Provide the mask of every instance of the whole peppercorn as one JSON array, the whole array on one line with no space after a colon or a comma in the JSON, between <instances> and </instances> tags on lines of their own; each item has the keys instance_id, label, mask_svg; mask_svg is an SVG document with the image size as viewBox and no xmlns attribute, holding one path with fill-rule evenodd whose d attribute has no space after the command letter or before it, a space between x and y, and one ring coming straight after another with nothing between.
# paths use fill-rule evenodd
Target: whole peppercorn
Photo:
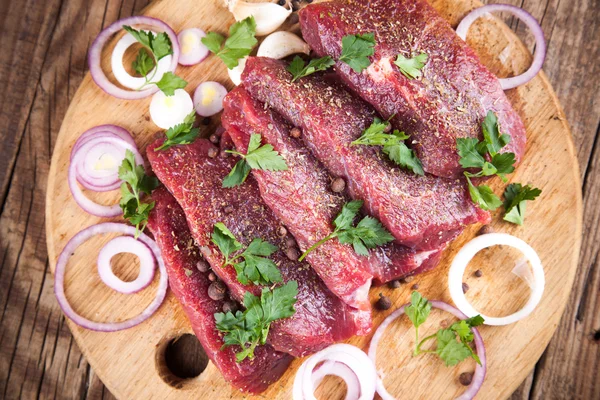
<instances>
[{"instance_id":1,"label":"whole peppercorn","mask_svg":"<svg viewBox=\"0 0 600 400\"><path fill-rule=\"evenodd\" d=\"M227 290L226 286L220 281L215 281L209 286L208 290L208 294L211 299L216 301L221 300L225 297Z\"/></svg>"},{"instance_id":2,"label":"whole peppercorn","mask_svg":"<svg viewBox=\"0 0 600 400\"><path fill-rule=\"evenodd\" d=\"M213 282L216 281L217 278L214 272L210 272L208 276L209 281Z\"/></svg>"},{"instance_id":3,"label":"whole peppercorn","mask_svg":"<svg viewBox=\"0 0 600 400\"><path fill-rule=\"evenodd\" d=\"M300 128L295 127L291 129L290 134L293 138L300 138L301 134L301 132Z\"/></svg>"},{"instance_id":4,"label":"whole peppercorn","mask_svg":"<svg viewBox=\"0 0 600 400\"><path fill-rule=\"evenodd\" d=\"M332 182L331 186L331 190L336 193L340 193L344 191L346 184L344 179L338 177Z\"/></svg>"},{"instance_id":5,"label":"whole peppercorn","mask_svg":"<svg viewBox=\"0 0 600 400\"><path fill-rule=\"evenodd\" d=\"M412 285L411 288L414 292L415 291L419 289L419 284L416 283Z\"/></svg>"},{"instance_id":6,"label":"whole peppercorn","mask_svg":"<svg viewBox=\"0 0 600 400\"><path fill-rule=\"evenodd\" d=\"M283 226L280 226L277 231L278 236L281 237L285 237L287 233L287 229Z\"/></svg>"},{"instance_id":7,"label":"whole peppercorn","mask_svg":"<svg viewBox=\"0 0 600 400\"><path fill-rule=\"evenodd\" d=\"M213 158L215 158L219 152L217 149L218 148L211 147L208 151L208 157Z\"/></svg>"},{"instance_id":8,"label":"whole peppercorn","mask_svg":"<svg viewBox=\"0 0 600 400\"><path fill-rule=\"evenodd\" d=\"M294 247L288 247L290 248L286 249L285 253L288 258L293 261L297 261L300 255L299 254L298 250Z\"/></svg>"},{"instance_id":9,"label":"whole peppercorn","mask_svg":"<svg viewBox=\"0 0 600 400\"><path fill-rule=\"evenodd\" d=\"M211 134L209 138L210 142L214 144L220 143L219 142L220 138L215 134Z\"/></svg>"},{"instance_id":10,"label":"whole peppercorn","mask_svg":"<svg viewBox=\"0 0 600 400\"><path fill-rule=\"evenodd\" d=\"M414 280L414 276L409 276L401 279L401 283L409 283L413 281Z\"/></svg>"},{"instance_id":11,"label":"whole peppercorn","mask_svg":"<svg viewBox=\"0 0 600 400\"><path fill-rule=\"evenodd\" d=\"M197 264L197 269L201 272L207 272L210 268L207 262L203 260L199 260Z\"/></svg>"},{"instance_id":12,"label":"whole peppercorn","mask_svg":"<svg viewBox=\"0 0 600 400\"><path fill-rule=\"evenodd\" d=\"M230 312L234 313L239 309L238 305L235 301L231 300L228 300L223 303L222 311L225 313Z\"/></svg>"},{"instance_id":13,"label":"whole peppercorn","mask_svg":"<svg viewBox=\"0 0 600 400\"><path fill-rule=\"evenodd\" d=\"M399 288L401 286L400 281L396 280L393 280L387 283L388 287L394 289Z\"/></svg>"},{"instance_id":14,"label":"whole peppercorn","mask_svg":"<svg viewBox=\"0 0 600 400\"><path fill-rule=\"evenodd\" d=\"M471 372L463 372L465 373L461 373L459 377L459 382L464 386L468 386L471 384L473 377L473 373Z\"/></svg>"},{"instance_id":15,"label":"whole peppercorn","mask_svg":"<svg viewBox=\"0 0 600 400\"><path fill-rule=\"evenodd\" d=\"M479 269L475 271L474 274L475 277L479 277L478 278L483 276L483 271L480 269Z\"/></svg>"},{"instance_id":16,"label":"whole peppercorn","mask_svg":"<svg viewBox=\"0 0 600 400\"><path fill-rule=\"evenodd\" d=\"M464 293L466 293L469 289L469 285L467 283L463 282L462 285L463 294Z\"/></svg>"},{"instance_id":17,"label":"whole peppercorn","mask_svg":"<svg viewBox=\"0 0 600 400\"><path fill-rule=\"evenodd\" d=\"M278 3L280 6L284 6L285 5L287 1L285 0L279 0Z\"/></svg>"},{"instance_id":18,"label":"whole peppercorn","mask_svg":"<svg viewBox=\"0 0 600 400\"><path fill-rule=\"evenodd\" d=\"M485 225L481 227L477 233L478 236L491 233L494 233L494 229L489 225Z\"/></svg>"},{"instance_id":19,"label":"whole peppercorn","mask_svg":"<svg viewBox=\"0 0 600 400\"><path fill-rule=\"evenodd\" d=\"M379 297L380 297L376 303L376 308L380 310L388 310L391 306L391 300L386 296L385 296L381 293L380 292Z\"/></svg>"}]
</instances>

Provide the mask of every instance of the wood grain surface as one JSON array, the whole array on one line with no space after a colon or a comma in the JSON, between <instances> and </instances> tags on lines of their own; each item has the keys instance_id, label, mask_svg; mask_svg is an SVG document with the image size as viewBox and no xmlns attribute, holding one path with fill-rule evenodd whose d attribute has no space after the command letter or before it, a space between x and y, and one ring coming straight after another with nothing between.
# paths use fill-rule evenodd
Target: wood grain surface
<instances>
[{"instance_id":1,"label":"wood grain surface","mask_svg":"<svg viewBox=\"0 0 600 400\"><path fill-rule=\"evenodd\" d=\"M49 2L3 2L0 11L1 30L0 79L5 89L0 118L0 132L3 145L0 155L0 201L2 205L0 220L0 383L0 398L97 398L110 396L91 370L72 339L54 299L44 236L44 198L50 155L66 109L86 70L85 55L90 42L101 29L112 21L139 11L145 4L131 1ZM573 130L582 177L585 209L583 244L580 257L580 265L571 299L557 332L532 374L513 396L517 398L598 398L600 394L599 374L600 352L594 334L599 328L599 275L597 260L599 242L600 194L599 159L597 142L600 107L596 101L599 47L597 16L600 8L597 1L568 2L564 1L517 2L542 22L549 48L545 69L559 96ZM512 27L522 35L523 28L509 19Z\"/></svg>"}]
</instances>

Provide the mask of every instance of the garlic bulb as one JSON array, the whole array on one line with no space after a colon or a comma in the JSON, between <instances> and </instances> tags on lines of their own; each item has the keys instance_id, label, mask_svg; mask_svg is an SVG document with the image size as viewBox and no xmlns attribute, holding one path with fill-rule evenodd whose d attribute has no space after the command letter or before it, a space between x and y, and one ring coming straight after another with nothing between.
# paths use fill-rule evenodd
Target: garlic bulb
<instances>
[{"instance_id":1,"label":"garlic bulb","mask_svg":"<svg viewBox=\"0 0 600 400\"><path fill-rule=\"evenodd\" d=\"M250 16L254 16L256 23L256 36L263 36L271 33L281 26L293 11L277 4L268 2L252 3L241 0L226 0L229 10L233 15L236 21L240 21Z\"/></svg>"},{"instance_id":2,"label":"garlic bulb","mask_svg":"<svg viewBox=\"0 0 600 400\"><path fill-rule=\"evenodd\" d=\"M243 57L245 58L240 59L238 65L232 69L227 69L228 73L231 80L236 86L240 84L241 82L241 76L244 70L248 57Z\"/></svg>"},{"instance_id":3,"label":"garlic bulb","mask_svg":"<svg viewBox=\"0 0 600 400\"><path fill-rule=\"evenodd\" d=\"M258 49L257 56L262 57L267 57L276 59L280 59L296 53L303 53L308 55L310 53L310 49L309 45L296 35L290 32L284 31L279 31L273 33L265 38Z\"/></svg>"}]
</instances>

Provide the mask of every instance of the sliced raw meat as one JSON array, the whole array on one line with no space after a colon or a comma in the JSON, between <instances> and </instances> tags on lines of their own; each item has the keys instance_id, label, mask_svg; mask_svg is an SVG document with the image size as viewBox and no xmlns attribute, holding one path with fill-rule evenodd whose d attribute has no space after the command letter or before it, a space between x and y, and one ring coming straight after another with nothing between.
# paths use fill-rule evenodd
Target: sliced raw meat
<instances>
[{"instance_id":1,"label":"sliced raw meat","mask_svg":"<svg viewBox=\"0 0 600 400\"><path fill-rule=\"evenodd\" d=\"M351 197L365 201L367 213L379 219L401 244L424 250L437 250L460 233L467 224L489 221L489 214L476 207L471 200L465 182L460 179L445 179L429 175L419 176L399 168L384 157L378 149L371 146L351 145L373 121L376 115L373 109L336 84L325 81L319 75L311 75L291 84L291 75L282 61L264 58L250 57L247 62L242 78L246 89L253 97L268 104L295 125L302 128L302 137L313 153L333 175L345 177Z\"/></svg>"},{"instance_id":2,"label":"sliced raw meat","mask_svg":"<svg viewBox=\"0 0 600 400\"><path fill-rule=\"evenodd\" d=\"M246 153L251 133L261 134L264 143L269 143L285 159L288 169L283 171L252 170L253 175L258 182L263 200L287 227L297 240L300 250L304 251L320 239L332 233L332 221L349 198L342 193L334 193L331 189L332 177L300 141L290 136L291 127L278 114L251 97L243 87L239 86L227 95L224 102L223 124L234 141L238 151ZM356 284L359 288L373 276L377 284L406 276L422 266L435 267L442 250L421 252L393 243L371 250L371 256L367 258L356 254L350 245L341 244L336 238L324 243L309 254L307 259L334 294L337 288L346 285L349 280L359 278Z\"/></svg>"},{"instance_id":3,"label":"sliced raw meat","mask_svg":"<svg viewBox=\"0 0 600 400\"><path fill-rule=\"evenodd\" d=\"M224 259L218 249L211 241L214 223L223 222L243 245L248 245L252 239L258 237L280 248L270 257L278 266L284 281L296 280L299 285L295 316L274 323L269 334L269 341L274 348L297 356L302 356L319 350L334 342L343 340L357 334L362 335L368 333L371 327L370 312L353 309L331 293L308 264L293 260L293 253L299 254L291 235L278 235L281 226L275 216L261 199L257 183L250 177L243 185L230 189L222 188L222 181L232 168L236 160L231 156L208 156L219 152L208 140L200 139L189 145L173 147L164 151L154 151L160 144L160 140L149 146L147 153L154 172L174 196L183 208L194 239L218 276L226 283L235 299L241 300L247 290L259 296L261 286L243 285L236 279L236 272L232 266L222 267Z\"/></svg>"},{"instance_id":4,"label":"sliced raw meat","mask_svg":"<svg viewBox=\"0 0 600 400\"><path fill-rule=\"evenodd\" d=\"M161 251L167 269L170 287L189 319L195 333L207 355L224 377L228 381L235 387L245 392L256 393L262 392L272 383L279 379L293 359L290 355L276 351L269 345L260 346L254 351L255 356L252 360L246 359L240 363L236 362L235 352L240 350L234 346L221 349L223 345L222 336L216 328L214 314L222 311L224 300L218 301L212 300L208 295L208 288L211 283L208 278L208 271L202 273L197 267L203 260L199 250L195 245L187 224L183 211L174 198L163 187L153 191L152 198L156 204L150 216L148 226L153 234Z\"/></svg>"},{"instance_id":5,"label":"sliced raw meat","mask_svg":"<svg viewBox=\"0 0 600 400\"><path fill-rule=\"evenodd\" d=\"M358 74L343 62L336 62L337 72L348 86L378 110L385 119L392 117L393 126L411 135L412 144L426 171L434 175L451 178L462 174L456 149L456 139L460 137L482 138L481 124L489 109L497 114L501 132L511 135L511 143L501 151L514 152L519 161L525 150L526 135L524 125L505 95L496 77L482 65L475 53L455 33L449 24L424 0L351 0L346 2L331 2L309 5L300 12L300 21L304 38L319 56L330 55L336 59L341 55L341 40L346 35L375 32L376 47L371 66ZM409 59L422 53L428 54L428 61L422 70L423 78L409 80L394 63L398 53Z\"/></svg>"}]
</instances>

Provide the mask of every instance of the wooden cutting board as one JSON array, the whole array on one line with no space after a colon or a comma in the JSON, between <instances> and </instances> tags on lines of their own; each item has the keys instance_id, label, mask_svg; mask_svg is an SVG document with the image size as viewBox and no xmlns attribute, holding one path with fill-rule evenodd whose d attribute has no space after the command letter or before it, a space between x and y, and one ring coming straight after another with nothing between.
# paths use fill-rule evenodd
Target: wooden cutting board
<instances>
[{"instance_id":1,"label":"wooden cutting board","mask_svg":"<svg viewBox=\"0 0 600 400\"><path fill-rule=\"evenodd\" d=\"M563 111L545 75L541 73L527 85L506 93L526 125L528 142L524 161L510 178L511 182L530 183L544 190L539 200L528 205L525 227L519 227L502 221L499 213L494 214L493 229L521 237L537 250L544 265L547 285L541 303L531 316L508 327L481 327L487 351L488 371L479 399L507 398L531 371L553 334L567 302L576 270L581 240L582 214L580 175L571 136ZM164 365L164 349L171 340L192 331L174 296L170 294L157 313L141 325L123 332L103 333L82 329L68 321L75 339L97 374L115 396L121 399L174 398L220 399L243 398L242 394L230 387L211 364L197 377L185 380L176 379ZM100 124L117 124L131 131L142 150L159 131L150 120L148 110L150 99L124 101L109 96L97 87L88 74L78 90L66 115L56 144L49 176L46 211L48 249L53 271L58 256L67 241L81 229L105 220L85 214L74 202L66 185L70 148L83 131ZM401 398L426 399L452 399L465 389L457 380L460 373L474 370L475 362L467 361L452 369L432 356L410 357L415 333L404 317L390 327L379 348L377 367L385 373L385 383L391 393ZM86 317L100 321L126 319L140 312L153 298L158 279L141 293L127 296L113 292L102 284L96 271L96 254L110 236L96 238L83 245L71 259L66 275L66 293L75 310ZM463 279L470 287L467 296L480 311L497 316L514 312L526 302L530 289L510 271L520 256L506 248L482 251L471 263ZM523 72L532 60L529 52L508 27L495 18L484 18L471 27L468 41L488 67L500 76ZM152 3L144 13L165 21L177 31L189 27L226 33L233 19L219 0L165 0ZM408 301L413 284L428 298L450 301L447 285L447 272L453 256L463 244L474 236L479 226L469 228L449 247L437 269L395 289L373 288L370 293L374 303L381 292L391 298L395 308ZM231 87L224 64L215 57L211 57L195 67L179 67L177 73L187 80L190 93L202 81L216 80ZM478 1L433 0L434 7L455 26L468 10L481 5ZM294 362L284 376L260 397L289 399L296 370L303 360ZM344 398L344 384L335 378L327 378L317 391L318 398L339 399ZM115 268L131 280L137 273L135 262L125 256L117 259ZM421 333L434 332L449 316L435 310ZM118 201L118 193L89 196L107 204ZM353 338L348 342L367 349L369 337ZM373 313L375 328L390 311ZM496 178L491 184L498 194L506 185ZM211 125L202 129L209 135L219 122L214 117ZM483 270L483 278L472 277L476 269Z\"/></svg>"}]
</instances>

